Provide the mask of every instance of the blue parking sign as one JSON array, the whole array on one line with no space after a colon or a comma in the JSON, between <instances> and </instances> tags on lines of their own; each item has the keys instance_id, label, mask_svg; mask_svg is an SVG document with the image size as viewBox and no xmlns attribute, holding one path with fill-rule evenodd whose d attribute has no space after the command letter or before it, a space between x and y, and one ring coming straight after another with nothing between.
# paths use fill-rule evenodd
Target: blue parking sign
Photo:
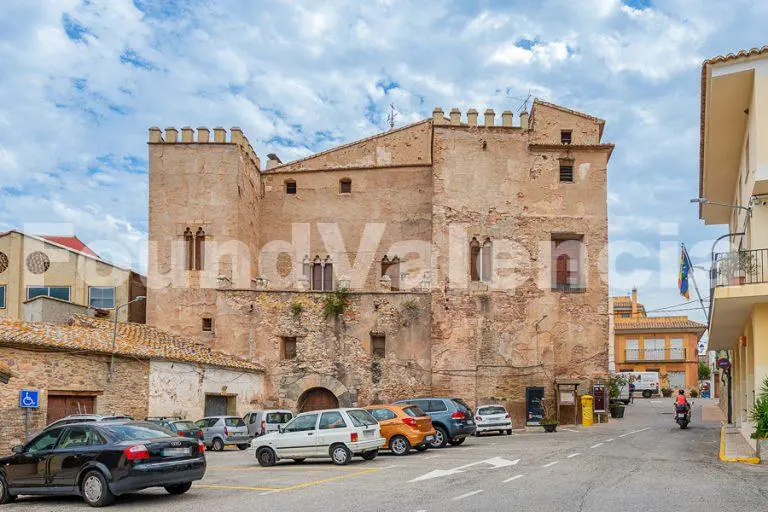
<instances>
[{"instance_id":1,"label":"blue parking sign","mask_svg":"<svg viewBox=\"0 0 768 512\"><path fill-rule=\"evenodd\" d=\"M21 390L19 397L19 404L21 408L27 408L25 409L34 408L39 408L39 390Z\"/></svg>"}]
</instances>

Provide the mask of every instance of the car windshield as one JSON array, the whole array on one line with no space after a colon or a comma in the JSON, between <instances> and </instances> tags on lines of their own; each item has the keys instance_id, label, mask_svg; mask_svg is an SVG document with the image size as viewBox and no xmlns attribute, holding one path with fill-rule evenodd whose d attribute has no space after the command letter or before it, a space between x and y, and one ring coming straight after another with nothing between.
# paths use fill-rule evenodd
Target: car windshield
<instances>
[{"instance_id":1,"label":"car windshield","mask_svg":"<svg viewBox=\"0 0 768 512\"><path fill-rule=\"evenodd\" d=\"M377 425L378 423L377 421L371 414L364 410L357 409L348 411L348 414L353 425L359 427Z\"/></svg>"},{"instance_id":2,"label":"car windshield","mask_svg":"<svg viewBox=\"0 0 768 512\"><path fill-rule=\"evenodd\" d=\"M149 423L143 423L139 424L129 424L111 425L104 428L120 441L127 441L146 440L158 438L175 437L175 434L160 426Z\"/></svg>"},{"instance_id":3,"label":"car windshield","mask_svg":"<svg viewBox=\"0 0 768 512\"><path fill-rule=\"evenodd\" d=\"M195 429L197 428L195 424L190 421L178 421L173 423L175 427L179 430L188 430Z\"/></svg>"},{"instance_id":4,"label":"car windshield","mask_svg":"<svg viewBox=\"0 0 768 512\"><path fill-rule=\"evenodd\" d=\"M239 418L226 418L225 421L225 425L229 427L246 427L245 423L242 418L237 417Z\"/></svg>"},{"instance_id":5,"label":"car windshield","mask_svg":"<svg viewBox=\"0 0 768 512\"><path fill-rule=\"evenodd\" d=\"M292 419L292 413L288 412L275 412L266 414L266 422L272 424L281 424L286 423Z\"/></svg>"},{"instance_id":6,"label":"car windshield","mask_svg":"<svg viewBox=\"0 0 768 512\"><path fill-rule=\"evenodd\" d=\"M488 407L482 407L478 410L478 414L485 415L506 414L505 408L501 406L492 406Z\"/></svg>"},{"instance_id":7,"label":"car windshield","mask_svg":"<svg viewBox=\"0 0 768 512\"><path fill-rule=\"evenodd\" d=\"M403 409L403 411L407 414L412 417L419 417L426 416L426 413L423 411L417 406L408 406Z\"/></svg>"}]
</instances>

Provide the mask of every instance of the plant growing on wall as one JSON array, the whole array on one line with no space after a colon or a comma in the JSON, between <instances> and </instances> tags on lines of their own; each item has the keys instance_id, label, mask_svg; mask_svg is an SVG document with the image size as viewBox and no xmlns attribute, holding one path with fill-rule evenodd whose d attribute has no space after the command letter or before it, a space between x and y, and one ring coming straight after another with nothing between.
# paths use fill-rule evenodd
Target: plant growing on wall
<instances>
[{"instance_id":1,"label":"plant growing on wall","mask_svg":"<svg viewBox=\"0 0 768 512\"><path fill-rule=\"evenodd\" d=\"M418 304L416 300L412 299L411 299L404 302L403 305L406 311L412 314L416 314L419 310L420 309Z\"/></svg>"},{"instance_id":2,"label":"plant growing on wall","mask_svg":"<svg viewBox=\"0 0 768 512\"><path fill-rule=\"evenodd\" d=\"M334 317L343 314L348 304L349 291L345 288L341 288L325 296L324 311L326 317Z\"/></svg>"},{"instance_id":3,"label":"plant growing on wall","mask_svg":"<svg viewBox=\"0 0 768 512\"><path fill-rule=\"evenodd\" d=\"M750 419L754 424L755 431L750 435L754 439L764 439L768 438L768 377L764 378L760 392L754 403L753 409L750 413Z\"/></svg>"},{"instance_id":4,"label":"plant growing on wall","mask_svg":"<svg viewBox=\"0 0 768 512\"><path fill-rule=\"evenodd\" d=\"M303 305L299 302L292 302L290 306L291 311L293 315L294 316L298 316L302 313L303 309Z\"/></svg>"}]
</instances>

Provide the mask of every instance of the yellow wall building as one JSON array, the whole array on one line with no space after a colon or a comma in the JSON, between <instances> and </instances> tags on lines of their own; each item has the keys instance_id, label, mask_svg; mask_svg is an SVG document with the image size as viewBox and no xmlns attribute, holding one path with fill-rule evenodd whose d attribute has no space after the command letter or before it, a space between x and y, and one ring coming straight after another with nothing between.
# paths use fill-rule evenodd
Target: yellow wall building
<instances>
[{"instance_id":1,"label":"yellow wall building","mask_svg":"<svg viewBox=\"0 0 768 512\"><path fill-rule=\"evenodd\" d=\"M616 371L656 371L660 373L661 386L673 389L690 389L698 386L698 342L706 329L706 325L690 320L686 316L648 317L645 308L637 299L637 291L633 289L632 296L612 297L614 329L614 354Z\"/></svg>"},{"instance_id":2,"label":"yellow wall building","mask_svg":"<svg viewBox=\"0 0 768 512\"><path fill-rule=\"evenodd\" d=\"M29 235L14 230L0 234L0 318L24 320L24 304L38 296L48 296L64 301L110 311L117 305L126 304L137 296L147 294L143 277L128 269L122 268L102 260L86 246L75 237L45 237ZM128 320L136 322L145 322L145 307L143 302L137 302L128 307Z\"/></svg>"},{"instance_id":3,"label":"yellow wall building","mask_svg":"<svg viewBox=\"0 0 768 512\"><path fill-rule=\"evenodd\" d=\"M768 372L768 47L708 59L702 66L700 170L700 217L708 225L728 225L728 234L718 247L712 262L709 349L714 350L728 350L732 363L733 386L732 421L754 447L755 442L749 438L754 429L749 420L749 411ZM723 388L720 402L724 412L728 410L728 392Z\"/></svg>"}]
</instances>

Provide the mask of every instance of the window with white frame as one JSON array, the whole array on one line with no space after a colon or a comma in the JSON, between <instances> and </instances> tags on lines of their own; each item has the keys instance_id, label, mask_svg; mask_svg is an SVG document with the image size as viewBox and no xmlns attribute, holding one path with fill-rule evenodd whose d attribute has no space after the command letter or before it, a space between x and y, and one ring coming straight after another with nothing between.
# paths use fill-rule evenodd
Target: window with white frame
<instances>
[{"instance_id":1,"label":"window with white frame","mask_svg":"<svg viewBox=\"0 0 768 512\"><path fill-rule=\"evenodd\" d=\"M627 339L625 349L625 361L636 361L640 359L639 354L639 339Z\"/></svg>"},{"instance_id":2,"label":"window with white frame","mask_svg":"<svg viewBox=\"0 0 768 512\"><path fill-rule=\"evenodd\" d=\"M670 338L670 360L685 360L685 353L684 340L681 338Z\"/></svg>"},{"instance_id":3,"label":"window with white frame","mask_svg":"<svg viewBox=\"0 0 768 512\"><path fill-rule=\"evenodd\" d=\"M665 360L665 340L662 338L646 338L643 343L644 349L644 360Z\"/></svg>"},{"instance_id":4,"label":"window with white frame","mask_svg":"<svg viewBox=\"0 0 768 512\"><path fill-rule=\"evenodd\" d=\"M29 300L39 296L46 296L66 301L70 301L70 287L60 287L42 286L38 287L34 286L27 287L27 300Z\"/></svg>"},{"instance_id":5,"label":"window with white frame","mask_svg":"<svg viewBox=\"0 0 768 512\"><path fill-rule=\"evenodd\" d=\"M89 287L89 306L102 309L113 309L115 306L115 287Z\"/></svg>"}]
</instances>

